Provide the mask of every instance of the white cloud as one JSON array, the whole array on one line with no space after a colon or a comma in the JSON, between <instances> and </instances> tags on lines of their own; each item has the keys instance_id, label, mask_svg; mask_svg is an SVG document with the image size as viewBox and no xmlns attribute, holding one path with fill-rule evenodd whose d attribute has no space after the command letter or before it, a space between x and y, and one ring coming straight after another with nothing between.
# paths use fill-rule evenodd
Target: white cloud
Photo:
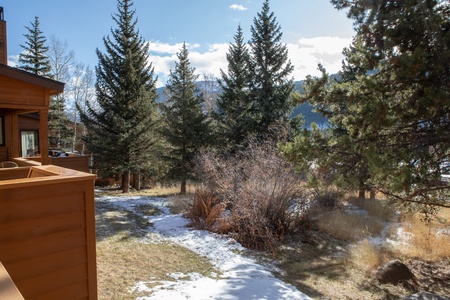
<instances>
[{"instance_id":1,"label":"white cloud","mask_svg":"<svg viewBox=\"0 0 450 300\"><path fill-rule=\"evenodd\" d=\"M162 43L158 41L154 42L149 42L149 49L151 53L155 53L160 55L175 54L179 52L183 45L183 43L179 43L173 44ZM186 43L188 49L193 49L198 48L201 46L198 44L190 44Z\"/></svg>"},{"instance_id":2,"label":"white cloud","mask_svg":"<svg viewBox=\"0 0 450 300\"><path fill-rule=\"evenodd\" d=\"M233 4L231 6L230 4L230 9L234 10L243 11L247 10L247 7L243 6L244 5Z\"/></svg>"},{"instance_id":3,"label":"white cloud","mask_svg":"<svg viewBox=\"0 0 450 300\"><path fill-rule=\"evenodd\" d=\"M350 45L351 39L340 38L336 37L316 37L314 38L301 38L297 42L287 44L289 54L289 58L294 66L294 71L292 75L296 81L305 79L307 75L311 75L316 76L320 75L317 66L320 62L326 69L329 74L337 73L340 70L343 57L342 52L343 48ZM229 47L228 43L210 44L207 49L203 50L202 45L196 44L188 44L190 65L195 68L198 75L211 74L217 78L220 76L220 69L227 70L226 54ZM182 44L166 44L158 42L152 42L150 45L150 56L155 70L155 74L158 75L158 86L163 86L167 80L170 70L174 68L175 63L178 59L176 55L181 49Z\"/></svg>"},{"instance_id":4,"label":"white cloud","mask_svg":"<svg viewBox=\"0 0 450 300\"><path fill-rule=\"evenodd\" d=\"M12 67L16 67L18 66L19 56L20 55L9 55L7 59L7 65Z\"/></svg>"},{"instance_id":5,"label":"white cloud","mask_svg":"<svg viewBox=\"0 0 450 300\"><path fill-rule=\"evenodd\" d=\"M349 46L352 40L348 38L328 37L316 37L314 38L301 38L295 43L288 44L289 57L294 67L293 77L297 80L303 80L308 75L318 76L320 73L317 68L319 63L324 66L328 73L333 74L338 72L342 66L342 61L344 57L342 53L343 49Z\"/></svg>"},{"instance_id":6,"label":"white cloud","mask_svg":"<svg viewBox=\"0 0 450 300\"><path fill-rule=\"evenodd\" d=\"M205 51L201 51L199 44L187 44L189 52L189 59L192 67L196 68L196 74L200 75L207 74L211 74L217 78L220 74L220 69L226 69L227 65L226 58L226 54L229 44L211 44ZM173 44L167 44L159 42L150 42L150 59L153 65L155 73L158 77L157 87L165 85L171 70L174 68L176 60L178 61L177 53L179 53L183 43Z\"/></svg>"}]
</instances>

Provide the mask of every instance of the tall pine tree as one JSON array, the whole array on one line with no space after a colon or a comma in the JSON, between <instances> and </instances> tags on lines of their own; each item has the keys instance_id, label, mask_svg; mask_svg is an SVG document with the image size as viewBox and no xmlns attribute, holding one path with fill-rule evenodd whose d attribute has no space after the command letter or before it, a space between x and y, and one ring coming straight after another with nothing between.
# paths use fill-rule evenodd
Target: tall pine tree
<instances>
[{"instance_id":1,"label":"tall pine tree","mask_svg":"<svg viewBox=\"0 0 450 300\"><path fill-rule=\"evenodd\" d=\"M39 27L40 23L37 15L34 22L31 22L31 27L24 26L29 32L23 35L26 39L25 45L20 45L25 51L19 55L19 68L34 74L47 77L51 77L50 73L51 69L50 62L47 53L49 49L46 45L46 38L43 34Z\"/></svg>"},{"instance_id":2,"label":"tall pine tree","mask_svg":"<svg viewBox=\"0 0 450 300\"><path fill-rule=\"evenodd\" d=\"M254 121L251 117L252 102L250 96L250 70L249 66L250 58L248 50L244 41L243 33L240 24L234 37L234 43L230 44L228 52L226 56L228 64L227 74L221 69L221 78L218 82L222 90L217 102L217 114L219 122L219 135L225 144L232 147L243 145L247 137L252 131L255 126Z\"/></svg>"},{"instance_id":3,"label":"tall pine tree","mask_svg":"<svg viewBox=\"0 0 450 300\"><path fill-rule=\"evenodd\" d=\"M293 80L289 76L293 70L293 66L288 59L288 53L287 46L281 43L282 34L280 25L278 24L273 12L270 11L269 0L265 0L261 12L257 14L251 27L251 37L250 44L251 62L250 67L252 79L250 89L253 102L252 117L256 120L257 126L255 130L257 134L267 134L271 125L282 124L288 120L292 107L290 99L290 95L294 88Z\"/></svg>"},{"instance_id":4,"label":"tall pine tree","mask_svg":"<svg viewBox=\"0 0 450 300\"><path fill-rule=\"evenodd\" d=\"M164 124L161 132L169 144L169 148L164 156L165 159L168 163L168 169L167 179L180 182L181 186L180 193L182 194L186 193L186 185L188 180L193 178L193 161L194 157L199 151L201 147L205 145L208 139L209 129L207 118L202 110L203 102L202 98L196 92L196 86L195 82L198 76L194 74L195 69L190 66L186 44L184 43L181 50L177 55L179 61L175 63L175 69L171 71L166 87L166 101L161 107Z\"/></svg>"},{"instance_id":5,"label":"tall pine tree","mask_svg":"<svg viewBox=\"0 0 450 300\"><path fill-rule=\"evenodd\" d=\"M140 37L136 26L135 11L131 9L133 2L128 0L118 0L118 12L112 17L118 28L111 30L112 39L108 36L103 38L106 54L97 49L97 54L99 61L96 71L97 81L95 86L97 101L96 105L86 102L86 110L77 107L82 121L86 126L88 134L86 140L87 145L94 156L96 167L110 174L122 174L122 188L124 193L129 191L130 173L137 173L148 167L151 162L152 147L155 139L154 132L156 117L156 91L153 67L149 63L148 44Z\"/></svg>"},{"instance_id":6,"label":"tall pine tree","mask_svg":"<svg viewBox=\"0 0 450 300\"><path fill-rule=\"evenodd\" d=\"M371 185L389 197L407 203L419 204L420 210L425 211L434 205L448 206L449 185L441 180L441 175L448 172L450 141L450 47L450 5L447 1L425 0L391 1L366 1L332 0L337 9L349 8L349 17L355 21L356 36L351 48L344 51L346 58L343 66L342 79L328 86L320 78L310 85L310 101L336 125L340 126L346 138L350 140L348 149L355 153L359 153L366 164ZM339 142L338 135L333 136ZM341 146L338 150L345 150Z\"/></svg>"}]
</instances>

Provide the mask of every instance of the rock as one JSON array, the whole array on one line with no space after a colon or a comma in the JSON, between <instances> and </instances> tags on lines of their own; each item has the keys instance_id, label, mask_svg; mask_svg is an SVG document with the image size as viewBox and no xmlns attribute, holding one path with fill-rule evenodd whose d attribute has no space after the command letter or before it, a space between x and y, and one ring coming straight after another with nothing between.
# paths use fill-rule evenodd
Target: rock
<instances>
[{"instance_id":1,"label":"rock","mask_svg":"<svg viewBox=\"0 0 450 300\"><path fill-rule=\"evenodd\" d=\"M414 274L410 270L405 264L398 260L393 260L378 268L376 273L376 277L380 283L384 284L389 283L397 283L401 281L405 281L414 278Z\"/></svg>"},{"instance_id":2,"label":"rock","mask_svg":"<svg viewBox=\"0 0 450 300\"><path fill-rule=\"evenodd\" d=\"M450 298L449 297L441 296L428 292L424 291L406 297L401 300L450 300Z\"/></svg>"}]
</instances>

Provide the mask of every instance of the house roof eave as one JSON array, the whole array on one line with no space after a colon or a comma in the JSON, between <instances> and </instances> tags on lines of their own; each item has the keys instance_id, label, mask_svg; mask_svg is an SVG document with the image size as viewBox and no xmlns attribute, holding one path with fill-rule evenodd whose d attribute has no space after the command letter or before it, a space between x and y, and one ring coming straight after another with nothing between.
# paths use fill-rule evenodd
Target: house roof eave
<instances>
[{"instance_id":1,"label":"house roof eave","mask_svg":"<svg viewBox=\"0 0 450 300\"><path fill-rule=\"evenodd\" d=\"M6 65L0 64L0 75L22 81L48 89L51 95L62 93L64 90L65 83L57 81L41 76L24 71L17 68L14 68Z\"/></svg>"}]
</instances>

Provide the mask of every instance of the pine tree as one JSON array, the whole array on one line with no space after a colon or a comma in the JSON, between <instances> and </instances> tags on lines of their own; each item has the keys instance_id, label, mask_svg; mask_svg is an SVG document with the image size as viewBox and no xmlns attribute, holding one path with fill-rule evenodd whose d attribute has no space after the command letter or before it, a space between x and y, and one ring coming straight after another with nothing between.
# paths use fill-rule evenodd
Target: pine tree
<instances>
[{"instance_id":1,"label":"pine tree","mask_svg":"<svg viewBox=\"0 0 450 300\"><path fill-rule=\"evenodd\" d=\"M51 77L50 74L51 69L50 62L47 56L48 48L45 44L46 44L46 38L43 34L39 27L40 23L38 18L36 15L35 21L30 23L31 27L25 27L28 31L28 33L23 35L26 39L25 45L20 45L25 51L19 55L19 68L32 73L43 76L47 77Z\"/></svg>"},{"instance_id":2,"label":"pine tree","mask_svg":"<svg viewBox=\"0 0 450 300\"><path fill-rule=\"evenodd\" d=\"M364 198L367 190L372 191L368 161L364 154L368 144L361 140L345 123L346 118L352 117L347 107L349 102L345 95L352 93L352 86L355 74L350 72L345 75L341 74L341 78L348 77L345 82L341 81L339 85L335 84L330 87L330 80L324 69L320 67L323 77L315 78L308 76L303 86L305 93L299 100L303 103L307 101L315 107L316 111L328 118L328 126L320 129L314 122L309 129L303 128L293 141L281 147L285 155L297 165L297 169L307 174L311 183L317 186L326 188L332 184L351 192L358 191L360 198Z\"/></svg>"},{"instance_id":3,"label":"pine tree","mask_svg":"<svg viewBox=\"0 0 450 300\"><path fill-rule=\"evenodd\" d=\"M310 101L336 124L340 125L351 142L351 151L358 151L367 164L370 182L378 191L393 199L408 203L419 204L420 209L426 212L434 205L448 206L449 185L442 182L441 175L448 171L447 164L450 158L450 75L450 4L445 1L421 0L395 1L364 1L332 0L337 9L349 8L349 15L355 22L356 37L351 47L344 51L346 58L343 67L342 80L327 86L319 82L312 85Z\"/></svg>"},{"instance_id":4,"label":"pine tree","mask_svg":"<svg viewBox=\"0 0 450 300\"><path fill-rule=\"evenodd\" d=\"M131 9L133 2L128 0L118 0L118 12L112 17L118 28L111 31L112 39L108 36L103 38L106 53L96 50L99 62L96 68L97 81L95 86L97 101L96 106L86 101L86 111L77 105L80 116L87 129L88 134L85 141L90 150L94 154L95 166L108 174L122 174L122 188L124 193L129 191L130 173L136 173L151 167L152 148L155 140L156 104L156 91L153 67L148 62L148 45L140 36L136 27L137 21L134 17L135 11Z\"/></svg>"},{"instance_id":5,"label":"pine tree","mask_svg":"<svg viewBox=\"0 0 450 300\"><path fill-rule=\"evenodd\" d=\"M181 182L181 188L180 193L186 193L186 184L188 180L193 178L193 161L194 157L207 142L209 133L208 121L202 110L203 102L201 97L196 94L196 86L195 82L198 76L194 75L195 69L190 66L186 44L184 43L179 54L177 54L178 60L175 64L175 69L171 70L165 93L167 98L165 103L161 107L164 126L162 130L162 134L170 145L164 157L168 163L169 167L167 179Z\"/></svg>"},{"instance_id":6,"label":"pine tree","mask_svg":"<svg viewBox=\"0 0 450 300\"><path fill-rule=\"evenodd\" d=\"M226 56L228 64L228 72L221 71L221 77L218 81L222 91L217 102L217 115L219 122L219 133L225 143L233 147L243 145L245 140L255 127L254 120L251 118L250 113L252 106L249 89L251 81L249 63L250 57L244 41L243 33L240 24L234 37L234 43L230 44L228 52Z\"/></svg>"},{"instance_id":7,"label":"pine tree","mask_svg":"<svg viewBox=\"0 0 450 300\"><path fill-rule=\"evenodd\" d=\"M251 34L250 47L251 59L250 70L252 70L252 77L250 89L253 102L252 117L256 120L257 126L255 130L257 134L266 134L271 126L277 124L282 124L287 121L292 108L289 97L294 87L293 80L288 78L293 69L292 63L288 60L288 51L286 45L281 44L281 40L282 36L281 27L277 22L273 12L270 11L269 0L265 0L261 12L257 14L251 27Z\"/></svg>"}]
</instances>

